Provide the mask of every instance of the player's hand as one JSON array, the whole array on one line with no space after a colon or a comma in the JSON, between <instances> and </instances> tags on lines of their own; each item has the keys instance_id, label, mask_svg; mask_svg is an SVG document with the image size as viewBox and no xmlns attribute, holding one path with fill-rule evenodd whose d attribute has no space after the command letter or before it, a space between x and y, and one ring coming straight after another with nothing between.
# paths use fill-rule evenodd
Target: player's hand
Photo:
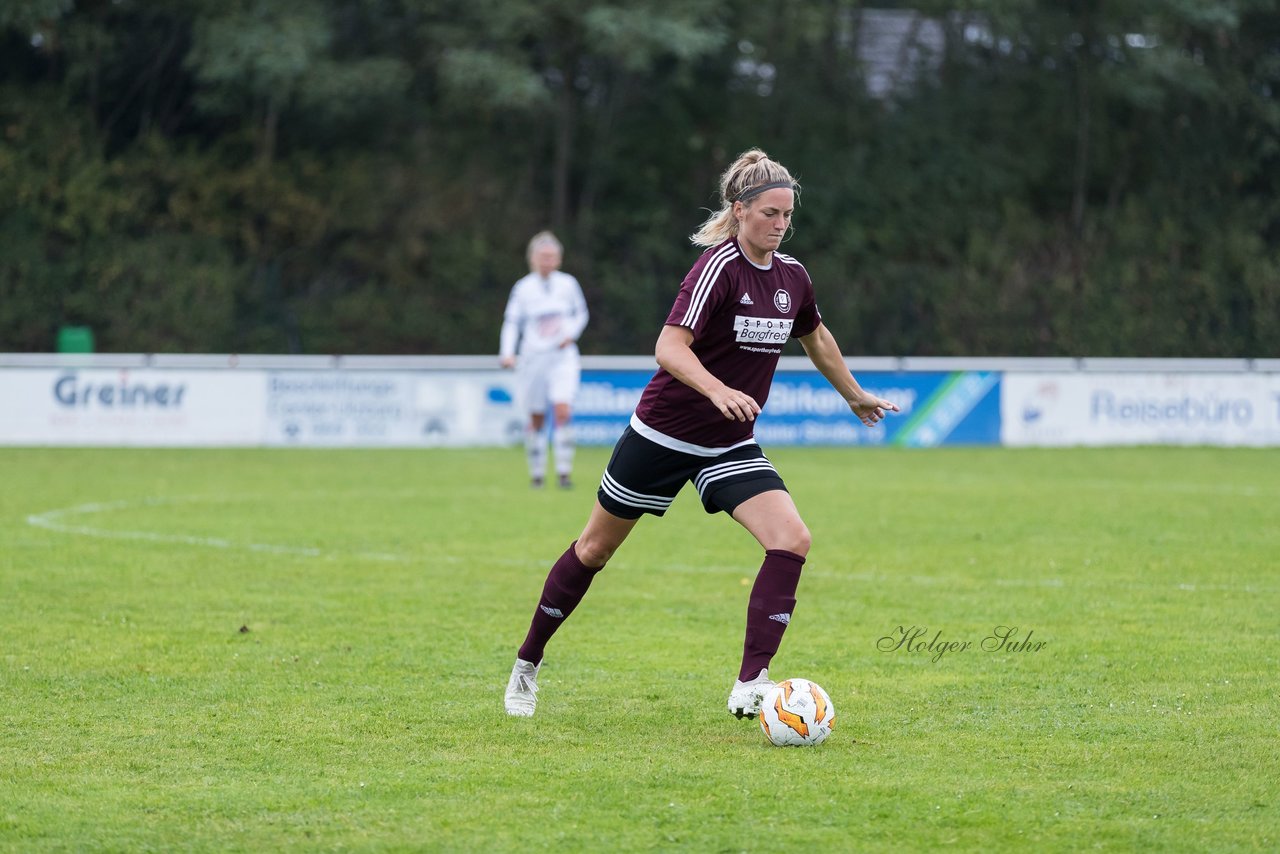
<instances>
[{"instance_id":1,"label":"player's hand","mask_svg":"<svg viewBox=\"0 0 1280 854\"><path fill-rule=\"evenodd\" d=\"M569 337L565 337L559 345L559 349L563 349L575 343L575 339Z\"/></svg>"},{"instance_id":2,"label":"player's hand","mask_svg":"<svg viewBox=\"0 0 1280 854\"><path fill-rule=\"evenodd\" d=\"M755 420L761 409L758 403L750 396L740 391L728 387L724 387L708 396L711 401L727 420L736 420L742 422Z\"/></svg>"},{"instance_id":3,"label":"player's hand","mask_svg":"<svg viewBox=\"0 0 1280 854\"><path fill-rule=\"evenodd\" d=\"M884 418L887 411L900 412L900 407L894 403L865 393L861 396L849 401L849 405L853 413L868 427L874 426Z\"/></svg>"},{"instance_id":4,"label":"player's hand","mask_svg":"<svg viewBox=\"0 0 1280 854\"><path fill-rule=\"evenodd\" d=\"M500 358L500 367L504 369L509 369L514 367L516 363L516 358L513 356L504 356Z\"/></svg>"}]
</instances>

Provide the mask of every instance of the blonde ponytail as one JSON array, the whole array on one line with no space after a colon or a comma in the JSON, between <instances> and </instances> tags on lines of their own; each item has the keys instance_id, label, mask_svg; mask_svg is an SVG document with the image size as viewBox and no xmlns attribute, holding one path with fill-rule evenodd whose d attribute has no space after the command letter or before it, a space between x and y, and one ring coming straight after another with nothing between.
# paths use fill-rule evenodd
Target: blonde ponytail
<instances>
[{"instance_id":1,"label":"blonde ponytail","mask_svg":"<svg viewBox=\"0 0 1280 854\"><path fill-rule=\"evenodd\" d=\"M749 206L756 195L767 185L790 186L798 195L799 187L785 167L769 158L761 149L750 149L740 155L723 173L720 180L720 192L721 208L712 214L690 238L696 246L712 247L737 234L739 225L733 214L733 202L742 201Z\"/></svg>"}]
</instances>

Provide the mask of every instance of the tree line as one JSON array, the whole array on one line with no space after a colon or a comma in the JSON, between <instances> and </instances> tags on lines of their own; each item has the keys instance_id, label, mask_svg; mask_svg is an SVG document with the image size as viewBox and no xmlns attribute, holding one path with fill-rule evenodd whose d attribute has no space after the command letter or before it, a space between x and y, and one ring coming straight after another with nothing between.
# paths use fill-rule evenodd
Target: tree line
<instances>
[{"instance_id":1,"label":"tree line","mask_svg":"<svg viewBox=\"0 0 1280 854\"><path fill-rule=\"evenodd\" d=\"M61 325L91 326L99 350L316 353L493 353L509 285L526 271L523 246L533 232L552 227L566 245L565 269L581 278L592 312L584 353L646 353L696 252L687 238L715 204L717 174L739 151L758 145L789 167L803 186L788 251L807 264L825 317L850 355L1280 356L1280 2L1276 0L989 0L866 5L840 0L765 5L731 0L8 0L0 9L0 351L48 351Z\"/></svg>"}]
</instances>

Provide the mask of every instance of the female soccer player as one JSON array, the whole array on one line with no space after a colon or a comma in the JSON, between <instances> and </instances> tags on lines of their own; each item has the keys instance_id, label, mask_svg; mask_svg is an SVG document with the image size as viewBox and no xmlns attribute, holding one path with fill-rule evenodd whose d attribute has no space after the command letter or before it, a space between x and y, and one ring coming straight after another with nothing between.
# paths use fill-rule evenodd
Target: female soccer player
<instances>
[{"instance_id":1,"label":"female soccer player","mask_svg":"<svg viewBox=\"0 0 1280 854\"><path fill-rule=\"evenodd\" d=\"M514 284L505 311L500 337L500 364L505 368L516 367L518 396L530 417L526 429L526 453L532 487L540 488L544 483L547 456L546 411L548 402L553 406L555 466L561 488L570 488L574 448L570 411L580 383L580 359L577 341L588 322L588 310L578 279L559 270L563 255L562 245L549 230L535 234L528 244L527 257L531 272Z\"/></svg>"},{"instance_id":2,"label":"female soccer player","mask_svg":"<svg viewBox=\"0 0 1280 854\"><path fill-rule=\"evenodd\" d=\"M749 531L764 549L764 559L750 593L742 665L728 698L728 710L738 717L754 717L770 682L767 670L790 620L802 567L810 546L810 534L781 478L753 438L754 421L766 401L782 346L791 336L799 339L811 361L868 427L900 408L863 390L847 369L836 341L822 323L809 276L798 260L777 251L789 228L798 188L787 169L755 148L742 154L720 177L721 208L691 238L696 245L708 247L685 278L655 347L658 367L607 464L586 529L552 567L506 688L505 707L510 715L530 716L535 712L538 673L547 641L583 598L591 582L645 513L662 516L686 481L692 481L708 514L723 511Z\"/></svg>"}]
</instances>

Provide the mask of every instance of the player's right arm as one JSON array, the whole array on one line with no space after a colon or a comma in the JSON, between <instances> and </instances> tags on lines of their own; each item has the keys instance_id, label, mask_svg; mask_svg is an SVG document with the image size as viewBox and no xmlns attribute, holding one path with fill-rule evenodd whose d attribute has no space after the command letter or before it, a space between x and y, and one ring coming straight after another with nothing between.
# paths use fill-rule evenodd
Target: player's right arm
<instances>
[{"instance_id":1,"label":"player's right arm","mask_svg":"<svg viewBox=\"0 0 1280 854\"><path fill-rule=\"evenodd\" d=\"M694 337L692 330L683 326L669 324L664 326L655 348L655 355L659 365L679 381L707 397L728 420L753 421L762 409L751 396L726 385L706 369L691 348Z\"/></svg>"},{"instance_id":2,"label":"player's right arm","mask_svg":"<svg viewBox=\"0 0 1280 854\"><path fill-rule=\"evenodd\" d=\"M518 297L519 282L512 290L504 312L504 318L500 334L500 365L504 368L514 367L516 360L516 351L519 337L522 318L520 305Z\"/></svg>"}]
</instances>

